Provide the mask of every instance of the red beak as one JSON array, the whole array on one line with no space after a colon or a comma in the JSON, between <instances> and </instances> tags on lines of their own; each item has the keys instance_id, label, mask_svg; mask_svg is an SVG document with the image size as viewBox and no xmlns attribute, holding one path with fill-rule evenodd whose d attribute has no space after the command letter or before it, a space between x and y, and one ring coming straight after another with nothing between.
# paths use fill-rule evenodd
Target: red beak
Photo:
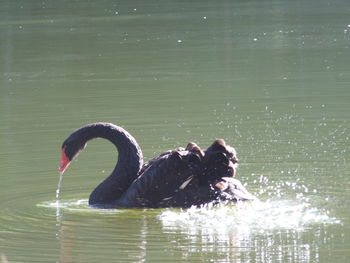
<instances>
[{"instance_id":1,"label":"red beak","mask_svg":"<svg viewBox=\"0 0 350 263\"><path fill-rule=\"evenodd\" d=\"M59 170L58 168L59 173L63 174L69 165L70 164L70 160L69 159L65 153L65 148L63 148L62 151L62 155L60 163L60 165Z\"/></svg>"}]
</instances>

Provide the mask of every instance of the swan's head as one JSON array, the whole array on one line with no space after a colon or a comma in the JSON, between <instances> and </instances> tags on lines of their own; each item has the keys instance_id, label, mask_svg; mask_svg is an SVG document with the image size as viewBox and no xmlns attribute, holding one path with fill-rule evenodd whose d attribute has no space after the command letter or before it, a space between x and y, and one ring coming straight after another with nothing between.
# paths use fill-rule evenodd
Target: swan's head
<instances>
[{"instance_id":1,"label":"swan's head","mask_svg":"<svg viewBox=\"0 0 350 263\"><path fill-rule=\"evenodd\" d=\"M60 166L58 170L60 173L64 173L64 172L68 167L71 161L85 148L86 144L86 140L82 139L82 137L78 136L74 133L66 139L63 143L61 149L61 157Z\"/></svg>"},{"instance_id":2,"label":"swan's head","mask_svg":"<svg viewBox=\"0 0 350 263\"><path fill-rule=\"evenodd\" d=\"M223 139L218 139L205 151L204 164L204 170L205 180L212 182L219 180L223 177L233 177L236 175L236 171L238 166L238 161L237 154L234 148L226 144Z\"/></svg>"}]
</instances>

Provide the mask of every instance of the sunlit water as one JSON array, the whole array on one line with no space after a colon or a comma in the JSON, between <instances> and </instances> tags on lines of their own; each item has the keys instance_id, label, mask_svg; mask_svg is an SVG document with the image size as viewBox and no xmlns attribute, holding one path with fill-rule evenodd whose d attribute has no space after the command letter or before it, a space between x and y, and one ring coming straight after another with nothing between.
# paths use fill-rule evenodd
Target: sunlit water
<instances>
[{"instance_id":1,"label":"sunlit water","mask_svg":"<svg viewBox=\"0 0 350 263\"><path fill-rule=\"evenodd\" d=\"M344 0L208 1L98 1L17 1L3 0L0 9L0 211L0 253L11 262L286 262L346 263L350 256L350 118L350 55L349 2ZM141 146L146 160L166 151L194 141L206 149L215 138L223 138L237 150L240 161L237 177L260 202L232 204L196 209L138 209L104 210L91 208L86 204L90 192L113 169L117 157L113 145L103 140L90 141L86 149L60 179L57 171L62 141L76 128L95 121L111 122L124 127L135 137Z\"/></svg>"}]
</instances>

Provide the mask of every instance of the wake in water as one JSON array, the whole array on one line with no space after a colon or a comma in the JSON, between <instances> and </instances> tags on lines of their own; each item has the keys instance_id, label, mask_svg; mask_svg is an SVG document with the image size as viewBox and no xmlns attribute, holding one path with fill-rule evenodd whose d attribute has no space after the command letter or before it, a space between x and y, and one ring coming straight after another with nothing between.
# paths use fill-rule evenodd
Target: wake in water
<instances>
[{"instance_id":1,"label":"wake in water","mask_svg":"<svg viewBox=\"0 0 350 263\"><path fill-rule=\"evenodd\" d=\"M233 204L224 204L215 205L209 204L200 208L194 207L187 209L171 209L161 210L158 216L164 227L186 229L190 231L195 231L199 229L210 234L221 232L226 234L230 231L238 231L246 234L267 232L273 230L290 229L301 231L306 228L313 225L328 224L337 224L341 222L333 217L329 216L328 211L319 209L311 206L308 202L300 200L296 201L278 200L273 201L266 201L240 202ZM114 209L102 209L90 208L86 199L80 200L75 200L59 201L59 195L63 174L60 174L58 185L56 192L56 202L45 202L38 205L41 206L55 208L58 220L59 221L61 209L79 212L108 213L116 213L122 210Z\"/></svg>"}]
</instances>

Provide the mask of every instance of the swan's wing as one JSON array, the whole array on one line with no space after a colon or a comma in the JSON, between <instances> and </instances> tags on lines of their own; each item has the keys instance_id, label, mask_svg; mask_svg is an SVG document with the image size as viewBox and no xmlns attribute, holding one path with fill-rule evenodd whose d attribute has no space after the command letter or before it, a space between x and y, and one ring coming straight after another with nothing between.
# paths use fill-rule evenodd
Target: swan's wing
<instances>
[{"instance_id":1,"label":"swan's wing","mask_svg":"<svg viewBox=\"0 0 350 263\"><path fill-rule=\"evenodd\" d=\"M218 192L208 185L206 186L201 186L195 189L191 188L184 189L177 192L172 196L164 199L160 201L156 206L160 208L171 207L175 207L188 208L192 206L199 206L210 202L218 199Z\"/></svg>"},{"instance_id":2,"label":"swan's wing","mask_svg":"<svg viewBox=\"0 0 350 263\"><path fill-rule=\"evenodd\" d=\"M144 164L143 165L139 173L140 175L144 173L147 169L155 164L159 163L162 160L169 157L171 155L175 152L184 153L188 153L188 151L181 147L178 148L174 150L170 150L163 153L158 156L154 157Z\"/></svg>"},{"instance_id":3,"label":"swan's wing","mask_svg":"<svg viewBox=\"0 0 350 263\"><path fill-rule=\"evenodd\" d=\"M244 201L251 201L256 200L256 197L249 193L239 180L235 179L231 177L223 177L222 181L218 182L213 186L210 185L193 187L195 186L189 187L175 193L172 197L164 199L159 203L157 207L177 207L188 208L192 206L198 206L215 201L213 202L227 201L231 202Z\"/></svg>"},{"instance_id":4,"label":"swan's wing","mask_svg":"<svg viewBox=\"0 0 350 263\"><path fill-rule=\"evenodd\" d=\"M172 151L163 154L157 157L147 164L145 168L139 176L117 202L116 206L129 207L158 207L159 202L174 195L186 184L193 174L193 170L191 166L191 162L190 153L187 151Z\"/></svg>"}]
</instances>

